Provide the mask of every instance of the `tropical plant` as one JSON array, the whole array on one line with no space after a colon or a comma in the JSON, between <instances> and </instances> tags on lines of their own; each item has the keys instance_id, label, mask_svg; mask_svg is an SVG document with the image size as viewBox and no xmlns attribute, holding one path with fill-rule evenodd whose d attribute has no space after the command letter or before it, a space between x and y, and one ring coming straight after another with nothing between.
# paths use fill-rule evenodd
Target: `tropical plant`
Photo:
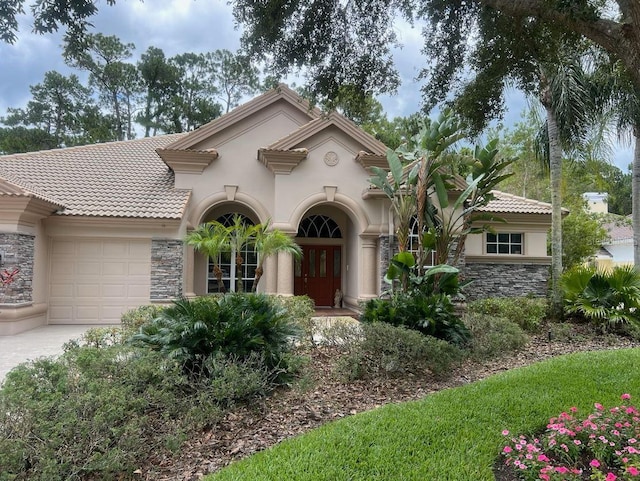
<instances>
[{"instance_id":1,"label":"tropical plant","mask_svg":"<svg viewBox=\"0 0 640 481\"><path fill-rule=\"evenodd\" d=\"M437 338L446 340L457 345L464 345L470 338L469 331L464 324L456 314L454 306L449 295L444 293L434 293L427 295L416 292L407 293L403 292L397 292L389 299L370 299L364 303L360 320L365 323L378 322L384 322L396 326L403 326Z\"/></svg>"},{"instance_id":2,"label":"tropical plant","mask_svg":"<svg viewBox=\"0 0 640 481\"><path fill-rule=\"evenodd\" d=\"M255 276L252 288L252 292L256 292L258 284L264 273L264 261L268 257L281 252L290 254L297 258L302 257L302 250L295 242L292 237L277 229L270 229L270 220L265 223L254 226L251 233L252 238L251 242L258 257L258 264L255 271Z\"/></svg>"},{"instance_id":3,"label":"tropical plant","mask_svg":"<svg viewBox=\"0 0 640 481\"><path fill-rule=\"evenodd\" d=\"M206 254L213 264L213 271L218 283L219 292L225 293L226 289L222 279L223 273L218 264L220 255L230 251L229 231L224 225L216 221L199 225L196 229L187 234L185 241L186 244L192 246L197 250Z\"/></svg>"},{"instance_id":4,"label":"tropical plant","mask_svg":"<svg viewBox=\"0 0 640 481\"><path fill-rule=\"evenodd\" d=\"M564 292L565 304L569 313L579 315L596 324L604 330L625 323L639 324L640 320L640 272L634 266L617 266L609 271L601 270L588 266L580 266L566 272L562 278L561 284Z\"/></svg>"},{"instance_id":5,"label":"tropical plant","mask_svg":"<svg viewBox=\"0 0 640 481\"><path fill-rule=\"evenodd\" d=\"M291 347L291 338L297 334L297 328L288 318L283 310L268 295L235 293L219 297L204 297L191 300L181 299L174 301L174 305L166 309L153 321L142 326L139 333L133 336L131 342L135 345L150 347L179 362L187 373L197 376L212 374L206 371L210 356L220 354L242 360L257 353L264 357L265 367L272 368L277 367Z\"/></svg>"}]
</instances>

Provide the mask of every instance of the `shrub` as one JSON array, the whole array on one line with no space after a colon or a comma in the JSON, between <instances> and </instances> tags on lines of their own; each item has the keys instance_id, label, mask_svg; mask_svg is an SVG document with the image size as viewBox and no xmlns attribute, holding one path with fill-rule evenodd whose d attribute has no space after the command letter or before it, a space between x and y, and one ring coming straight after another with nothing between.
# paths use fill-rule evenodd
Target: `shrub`
<instances>
[{"instance_id":1,"label":"shrub","mask_svg":"<svg viewBox=\"0 0 640 481\"><path fill-rule=\"evenodd\" d=\"M507 319L484 314L472 313L468 313L464 318L465 324L469 327L472 337L469 346L469 350L471 357L481 360L496 357L502 354L522 348L528 341L528 337L519 325Z\"/></svg>"},{"instance_id":2,"label":"shrub","mask_svg":"<svg viewBox=\"0 0 640 481\"><path fill-rule=\"evenodd\" d=\"M402 326L419 331L424 334L448 341L459 346L463 345L470 339L470 333L465 325L455 313L454 306L448 294L439 294L423 295L415 291L411 293L395 293L391 299L374 299L367 301L364 305L360 319L363 323L384 322L396 326Z\"/></svg>"},{"instance_id":3,"label":"shrub","mask_svg":"<svg viewBox=\"0 0 640 481\"><path fill-rule=\"evenodd\" d=\"M133 334L139 331L140 327L145 324L149 323L163 312L167 306L159 305L145 305L132 309L131 309L122 314L121 319L122 328L128 333Z\"/></svg>"},{"instance_id":4,"label":"shrub","mask_svg":"<svg viewBox=\"0 0 640 481\"><path fill-rule=\"evenodd\" d=\"M592 267L581 266L565 272L561 280L564 293L567 312L580 316L606 330L611 327L616 327L627 322L636 323L640 322L640 272L632 266L618 266L609 271L597 270Z\"/></svg>"},{"instance_id":5,"label":"shrub","mask_svg":"<svg viewBox=\"0 0 640 481\"><path fill-rule=\"evenodd\" d=\"M194 378L186 375L181 366L159 352L122 345L103 348L71 346L58 360L43 359L19 366L8 374L0 392L0 480L32 480L129 479L141 462L159 454L164 449L176 449L197 430L212 425L221 419L224 409L265 394L275 387L273 382L281 370L266 367L260 354L253 354L241 360L231 356L219 355L208 359L208 368L215 376Z\"/></svg>"},{"instance_id":6,"label":"shrub","mask_svg":"<svg viewBox=\"0 0 640 481\"><path fill-rule=\"evenodd\" d=\"M250 294L236 293L218 297L205 297L192 300L182 299L174 302L173 306L162 311L159 317L141 327L140 332L132 337L134 345L147 346L158 350L170 358L179 362L186 371L196 376L206 374L207 360L211 355L235 356L243 361L255 352L262 356L267 367L273 368L279 365L292 345L291 339L297 332L296 326L286 317L284 309L278 307L269 296L262 294Z\"/></svg>"},{"instance_id":7,"label":"shrub","mask_svg":"<svg viewBox=\"0 0 640 481\"><path fill-rule=\"evenodd\" d=\"M468 311L471 313L483 314L506 319L517 324L524 330L528 332L535 332L540 326L545 317L547 307L545 299L522 297L513 297L511 298L493 298L479 299L468 304Z\"/></svg>"},{"instance_id":8,"label":"shrub","mask_svg":"<svg viewBox=\"0 0 640 481\"><path fill-rule=\"evenodd\" d=\"M444 341L401 326L393 326L387 323L376 322L361 325L361 335L357 336L352 328L351 335L342 347L344 353L338 364L338 373L351 380L373 376L392 376L407 372L422 372L427 369L436 376L442 376L450 369L452 364L461 359L461 351L456 347Z\"/></svg>"},{"instance_id":9,"label":"shrub","mask_svg":"<svg viewBox=\"0 0 640 481\"><path fill-rule=\"evenodd\" d=\"M291 322L299 327L305 340L313 345L313 336L315 328L312 318L314 314L314 303L312 299L307 296L274 296L273 299L276 304L286 311L286 315Z\"/></svg>"},{"instance_id":10,"label":"shrub","mask_svg":"<svg viewBox=\"0 0 640 481\"><path fill-rule=\"evenodd\" d=\"M568 412L562 412L559 416L550 419L545 432L540 436L530 440L523 435L512 437L506 429L502 434L510 438L509 443L502 450L508 464L512 465L522 480L571 480L592 479L596 480L637 479L640 475L640 451L637 445L637 439L640 432L640 412L633 406L625 404L606 410L599 403L595 403L595 411L585 419L576 417L577 409L573 407ZM623 402L630 399L630 394L622 394Z\"/></svg>"}]
</instances>

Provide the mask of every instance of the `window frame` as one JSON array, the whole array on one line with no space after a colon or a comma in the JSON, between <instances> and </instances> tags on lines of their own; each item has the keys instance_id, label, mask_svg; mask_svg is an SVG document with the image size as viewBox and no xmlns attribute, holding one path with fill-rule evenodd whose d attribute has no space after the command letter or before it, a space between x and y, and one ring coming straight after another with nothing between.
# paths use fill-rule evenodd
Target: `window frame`
<instances>
[{"instance_id":1,"label":"window frame","mask_svg":"<svg viewBox=\"0 0 640 481\"><path fill-rule=\"evenodd\" d=\"M484 250L486 255L507 256L520 256L524 255L525 245L525 232L495 232L497 233L486 232L484 237L485 243ZM503 236L509 236L505 239ZM495 250L494 252L490 252L490 250Z\"/></svg>"}]
</instances>

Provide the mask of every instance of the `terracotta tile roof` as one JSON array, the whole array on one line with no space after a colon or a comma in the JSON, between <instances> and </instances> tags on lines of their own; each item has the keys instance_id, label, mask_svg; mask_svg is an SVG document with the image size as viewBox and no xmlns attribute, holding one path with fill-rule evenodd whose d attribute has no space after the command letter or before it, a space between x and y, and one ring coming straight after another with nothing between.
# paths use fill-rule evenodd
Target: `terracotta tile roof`
<instances>
[{"instance_id":1,"label":"terracotta tile roof","mask_svg":"<svg viewBox=\"0 0 640 481\"><path fill-rule=\"evenodd\" d=\"M551 215L552 211L551 204L510 194L503 192L494 190L492 192L495 197L488 205L479 209L481 211L500 213L535 214L546 214ZM568 213L568 209L563 209L563 213Z\"/></svg>"},{"instance_id":2,"label":"terracotta tile roof","mask_svg":"<svg viewBox=\"0 0 640 481\"><path fill-rule=\"evenodd\" d=\"M0 176L19 187L53 200L66 208L59 214L67 215L157 218L181 218L182 214L190 195L190 191L174 189L174 174L154 151L178 140L188 134L172 134L126 141L106 143L21 154L0 156Z\"/></svg>"},{"instance_id":3,"label":"terracotta tile roof","mask_svg":"<svg viewBox=\"0 0 640 481\"><path fill-rule=\"evenodd\" d=\"M33 187L29 190L21 187L11 182L7 179L0 177L0 197L33 197L47 202L60 209L64 206L57 201L37 192Z\"/></svg>"}]
</instances>

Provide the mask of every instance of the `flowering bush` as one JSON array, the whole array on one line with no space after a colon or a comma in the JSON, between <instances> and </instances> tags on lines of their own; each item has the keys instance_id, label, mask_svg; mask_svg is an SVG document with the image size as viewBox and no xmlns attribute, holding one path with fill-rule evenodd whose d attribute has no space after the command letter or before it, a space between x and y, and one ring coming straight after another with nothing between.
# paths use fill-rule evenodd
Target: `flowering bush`
<instances>
[{"instance_id":1,"label":"flowering bush","mask_svg":"<svg viewBox=\"0 0 640 481\"><path fill-rule=\"evenodd\" d=\"M546 430L540 437L531 439L524 436L512 437L507 429L501 433L509 439L509 443L505 445L502 452L506 459L506 464L512 465L519 478L526 481L535 480L602 480L607 481L640 480L640 414L637 408L624 403L632 398L628 393L620 396L624 404L607 410L600 404L595 402L595 411L585 419L578 417L576 408L572 407L569 413L565 412L550 420Z\"/></svg>"}]
</instances>

